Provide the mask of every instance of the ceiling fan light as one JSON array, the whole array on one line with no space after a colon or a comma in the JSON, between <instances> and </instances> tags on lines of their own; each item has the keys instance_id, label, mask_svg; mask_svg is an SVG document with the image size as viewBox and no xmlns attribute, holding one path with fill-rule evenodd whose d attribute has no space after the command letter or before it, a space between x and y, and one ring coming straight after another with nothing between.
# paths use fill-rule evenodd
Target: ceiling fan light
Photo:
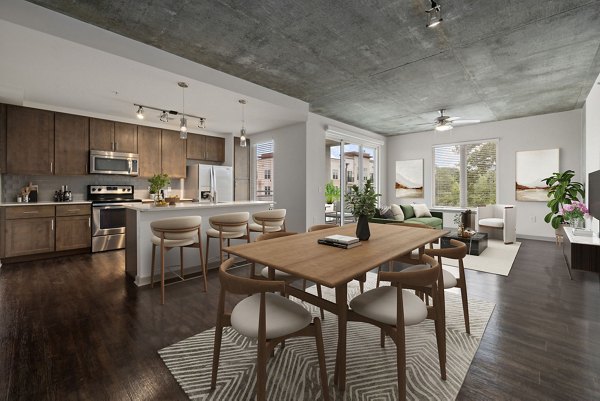
<instances>
[{"instance_id":1,"label":"ceiling fan light","mask_svg":"<svg viewBox=\"0 0 600 401\"><path fill-rule=\"evenodd\" d=\"M452 130L453 128L454 127L450 124L440 124L435 127L436 132L437 131L441 131L440 132Z\"/></svg>"},{"instance_id":2,"label":"ceiling fan light","mask_svg":"<svg viewBox=\"0 0 600 401\"><path fill-rule=\"evenodd\" d=\"M434 1L435 0L431 0L431 8L427 10L426 9L427 18L427 22L426 27L431 28L436 26L440 24L443 20L441 10L441 6Z\"/></svg>"}]
</instances>

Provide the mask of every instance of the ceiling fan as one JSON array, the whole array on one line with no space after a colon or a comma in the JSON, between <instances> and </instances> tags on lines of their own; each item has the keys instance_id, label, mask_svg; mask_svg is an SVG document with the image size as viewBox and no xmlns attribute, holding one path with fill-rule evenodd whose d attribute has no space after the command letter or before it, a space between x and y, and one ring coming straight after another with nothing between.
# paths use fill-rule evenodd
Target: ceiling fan
<instances>
[{"instance_id":1,"label":"ceiling fan","mask_svg":"<svg viewBox=\"0 0 600 401\"><path fill-rule=\"evenodd\" d=\"M461 119L461 117L453 117L444 114L447 109L439 109L440 116L434 120L434 126L436 131L447 131L453 129L455 124L469 124L478 123L481 121L477 119Z\"/></svg>"}]
</instances>

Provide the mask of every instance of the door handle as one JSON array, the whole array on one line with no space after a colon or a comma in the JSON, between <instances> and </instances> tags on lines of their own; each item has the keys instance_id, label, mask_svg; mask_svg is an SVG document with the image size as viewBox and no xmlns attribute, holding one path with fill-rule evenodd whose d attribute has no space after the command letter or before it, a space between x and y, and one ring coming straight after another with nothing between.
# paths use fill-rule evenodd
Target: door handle
<instances>
[{"instance_id":1,"label":"door handle","mask_svg":"<svg viewBox=\"0 0 600 401\"><path fill-rule=\"evenodd\" d=\"M91 227L91 217L89 217L88 220L88 227Z\"/></svg>"},{"instance_id":2,"label":"door handle","mask_svg":"<svg viewBox=\"0 0 600 401\"><path fill-rule=\"evenodd\" d=\"M54 219L52 219L51 222L51 231L54 231Z\"/></svg>"},{"instance_id":3,"label":"door handle","mask_svg":"<svg viewBox=\"0 0 600 401\"><path fill-rule=\"evenodd\" d=\"M37 214L40 212L38 211L25 211L22 213L27 214Z\"/></svg>"}]
</instances>

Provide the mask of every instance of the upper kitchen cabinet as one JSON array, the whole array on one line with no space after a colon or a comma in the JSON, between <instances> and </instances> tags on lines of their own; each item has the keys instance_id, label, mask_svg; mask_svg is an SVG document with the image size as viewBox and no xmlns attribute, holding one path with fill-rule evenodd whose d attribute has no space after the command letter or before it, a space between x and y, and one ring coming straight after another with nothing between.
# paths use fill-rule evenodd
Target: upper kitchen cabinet
<instances>
[{"instance_id":1,"label":"upper kitchen cabinet","mask_svg":"<svg viewBox=\"0 0 600 401\"><path fill-rule=\"evenodd\" d=\"M225 139L220 137L206 136L206 151L205 160L209 161L218 162L224 162L225 158Z\"/></svg>"},{"instance_id":2,"label":"upper kitchen cabinet","mask_svg":"<svg viewBox=\"0 0 600 401\"><path fill-rule=\"evenodd\" d=\"M162 173L167 174L172 178L185 178L186 174L186 140L182 140L178 131L162 130L161 133L161 157Z\"/></svg>"},{"instance_id":3,"label":"upper kitchen cabinet","mask_svg":"<svg viewBox=\"0 0 600 401\"><path fill-rule=\"evenodd\" d=\"M137 132L137 125L92 118L90 120L90 150L96 150L113 151L127 153L137 153L138 149Z\"/></svg>"},{"instance_id":4,"label":"upper kitchen cabinet","mask_svg":"<svg viewBox=\"0 0 600 401\"><path fill-rule=\"evenodd\" d=\"M187 159L196 160L204 160L206 155L206 136L202 135L189 133L188 135L186 148L187 146Z\"/></svg>"},{"instance_id":5,"label":"upper kitchen cabinet","mask_svg":"<svg viewBox=\"0 0 600 401\"><path fill-rule=\"evenodd\" d=\"M224 138L193 134L189 133L187 141L187 159L202 161L209 161L222 163L225 159L225 140Z\"/></svg>"},{"instance_id":6,"label":"upper kitchen cabinet","mask_svg":"<svg viewBox=\"0 0 600 401\"><path fill-rule=\"evenodd\" d=\"M34 174L44 175L53 174L54 162L54 112L11 105L6 105L6 112L7 125L6 134L7 172L14 174Z\"/></svg>"},{"instance_id":7,"label":"upper kitchen cabinet","mask_svg":"<svg viewBox=\"0 0 600 401\"><path fill-rule=\"evenodd\" d=\"M5 173L6 171L6 104L0 104L0 173Z\"/></svg>"},{"instance_id":8,"label":"upper kitchen cabinet","mask_svg":"<svg viewBox=\"0 0 600 401\"><path fill-rule=\"evenodd\" d=\"M139 164L139 177L150 177L161 172L161 129L143 126L138 126L138 142Z\"/></svg>"},{"instance_id":9,"label":"upper kitchen cabinet","mask_svg":"<svg viewBox=\"0 0 600 401\"><path fill-rule=\"evenodd\" d=\"M55 141L55 163L54 174L59 175L84 175L88 173L88 169L89 155L88 151L89 147L89 117L59 113L55 113L54 131Z\"/></svg>"}]
</instances>

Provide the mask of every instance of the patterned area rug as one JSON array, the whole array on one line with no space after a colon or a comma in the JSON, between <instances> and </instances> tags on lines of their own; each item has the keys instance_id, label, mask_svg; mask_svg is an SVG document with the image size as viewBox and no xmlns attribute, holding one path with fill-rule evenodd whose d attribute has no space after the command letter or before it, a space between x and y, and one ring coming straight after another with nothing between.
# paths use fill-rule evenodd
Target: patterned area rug
<instances>
[{"instance_id":1,"label":"patterned area rug","mask_svg":"<svg viewBox=\"0 0 600 401\"><path fill-rule=\"evenodd\" d=\"M412 400L455 400L494 308L494 304L474 299L469 300L472 335L465 334L460 296L446 292L447 340L447 381L441 381L433 321L427 321L406 329L407 369L407 399ZM165 364L191 400L222 400L250 401L255 399L255 380L256 344L229 328L225 329L216 391L211 392L210 387L214 334L213 328L158 351ZM337 320L335 315L326 312L323 328L330 392L333 400L357 401L361 400L395 400L397 395L396 349L394 344L388 337L385 348L379 347L379 329L367 324L352 322L348 324L347 387L345 393L341 393L333 386L333 378L337 337ZM322 398L318 372L318 364L314 338L296 338L287 341L283 351L278 347L268 366L267 399L279 401L314 401ZM349 299L359 294L358 283L353 281L348 288ZM374 288L376 276L369 272L366 288ZM323 288L324 297L334 300L334 290ZM318 308L304 304L316 317L319 313ZM316 292L314 286L308 291Z\"/></svg>"}]
</instances>

